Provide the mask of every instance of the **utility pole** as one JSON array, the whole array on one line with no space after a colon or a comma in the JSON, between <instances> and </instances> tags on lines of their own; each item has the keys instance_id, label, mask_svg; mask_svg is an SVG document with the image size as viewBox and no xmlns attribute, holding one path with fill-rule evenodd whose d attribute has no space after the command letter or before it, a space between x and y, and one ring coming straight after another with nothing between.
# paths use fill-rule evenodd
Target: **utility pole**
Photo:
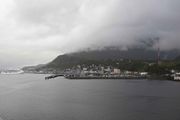
<instances>
[{"instance_id":1,"label":"utility pole","mask_svg":"<svg viewBox=\"0 0 180 120\"><path fill-rule=\"evenodd\" d=\"M157 63L159 66L160 62L160 51L159 38L156 38L157 42L157 48L158 46L157 51Z\"/></svg>"}]
</instances>

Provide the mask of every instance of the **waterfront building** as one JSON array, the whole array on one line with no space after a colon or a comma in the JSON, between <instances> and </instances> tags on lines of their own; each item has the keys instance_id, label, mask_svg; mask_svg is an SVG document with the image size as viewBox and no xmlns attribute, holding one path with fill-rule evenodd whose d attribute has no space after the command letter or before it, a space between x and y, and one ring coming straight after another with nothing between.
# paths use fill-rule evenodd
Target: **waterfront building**
<instances>
[{"instance_id":1,"label":"waterfront building","mask_svg":"<svg viewBox=\"0 0 180 120\"><path fill-rule=\"evenodd\" d=\"M141 77L142 76L145 76L149 74L146 72L140 72Z\"/></svg>"},{"instance_id":2,"label":"waterfront building","mask_svg":"<svg viewBox=\"0 0 180 120\"><path fill-rule=\"evenodd\" d=\"M174 78L174 80L178 80L179 82L180 78L180 73L175 73Z\"/></svg>"},{"instance_id":3,"label":"waterfront building","mask_svg":"<svg viewBox=\"0 0 180 120\"><path fill-rule=\"evenodd\" d=\"M116 68L114 68L113 71L114 74L120 74L121 72L121 70Z\"/></svg>"}]
</instances>

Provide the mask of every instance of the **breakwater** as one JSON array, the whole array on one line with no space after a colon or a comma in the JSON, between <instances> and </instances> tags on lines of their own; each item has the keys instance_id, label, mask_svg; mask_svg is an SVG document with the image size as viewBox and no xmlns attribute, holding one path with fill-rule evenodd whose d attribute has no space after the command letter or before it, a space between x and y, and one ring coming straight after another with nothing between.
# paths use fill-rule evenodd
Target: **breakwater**
<instances>
[{"instance_id":1,"label":"breakwater","mask_svg":"<svg viewBox=\"0 0 180 120\"><path fill-rule=\"evenodd\" d=\"M70 79L145 79L148 77L146 76L123 76L113 77L109 77L95 76L83 76L85 77L79 76L65 76L65 78Z\"/></svg>"}]
</instances>

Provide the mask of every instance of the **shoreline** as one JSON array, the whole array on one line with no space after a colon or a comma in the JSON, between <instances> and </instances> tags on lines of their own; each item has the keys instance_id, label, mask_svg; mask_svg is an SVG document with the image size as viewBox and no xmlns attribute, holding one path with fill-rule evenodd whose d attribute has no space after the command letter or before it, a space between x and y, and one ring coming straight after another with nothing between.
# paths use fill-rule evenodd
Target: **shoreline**
<instances>
[{"instance_id":1,"label":"shoreline","mask_svg":"<svg viewBox=\"0 0 180 120\"><path fill-rule=\"evenodd\" d=\"M68 80L161 80L168 81L166 80L171 81L179 81L177 80L173 80L173 79L169 77L159 76L153 76L155 75L149 76L129 76L113 77L106 77L90 76L86 76L82 77L78 76L74 76L58 75L49 75L51 76L47 76L46 75L45 80L55 79L53 78L59 77L63 77Z\"/></svg>"},{"instance_id":2,"label":"shoreline","mask_svg":"<svg viewBox=\"0 0 180 120\"><path fill-rule=\"evenodd\" d=\"M138 76L130 77L76 77L66 76L68 77L65 76L66 79L147 79L147 77L136 77Z\"/></svg>"}]
</instances>

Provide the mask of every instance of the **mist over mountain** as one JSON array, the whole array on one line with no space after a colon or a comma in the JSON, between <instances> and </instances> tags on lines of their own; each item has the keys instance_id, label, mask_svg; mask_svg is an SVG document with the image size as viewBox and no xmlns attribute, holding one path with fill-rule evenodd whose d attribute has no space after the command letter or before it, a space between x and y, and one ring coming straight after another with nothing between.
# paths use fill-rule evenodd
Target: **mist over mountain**
<instances>
[{"instance_id":1,"label":"mist over mountain","mask_svg":"<svg viewBox=\"0 0 180 120\"><path fill-rule=\"evenodd\" d=\"M151 37L153 38L142 39L138 40L136 44L131 45L127 46L109 46L97 49L89 48L85 50L69 53L66 55L73 57L77 57L87 59L99 60L103 60L112 59L112 60L119 59L124 59L141 60L155 60L157 59L158 49L160 50L160 59L165 60L171 60L175 59L179 54L180 56L180 50L178 49L165 50L161 50L161 46L160 48L159 43L160 38L158 37Z\"/></svg>"},{"instance_id":2,"label":"mist over mountain","mask_svg":"<svg viewBox=\"0 0 180 120\"><path fill-rule=\"evenodd\" d=\"M50 62L42 66L41 65L34 67L25 67L24 70L28 70L34 69L38 70L49 69L58 69L62 70L68 68L70 68L77 65L81 65L86 64L84 65L97 64L104 64L108 65L112 64L112 61L120 61L124 60L125 61L132 60L149 61L156 62L157 58L157 50L154 49L150 47L149 48L145 48L146 44L145 46L136 46L123 50L121 48L113 47L107 47L103 49L93 50L87 50L76 52L60 55ZM161 51L160 54L160 59L163 60L173 60L179 56L180 56L180 51L178 50L171 50L167 51ZM111 61L110 63L107 61Z\"/></svg>"},{"instance_id":3,"label":"mist over mountain","mask_svg":"<svg viewBox=\"0 0 180 120\"><path fill-rule=\"evenodd\" d=\"M87 51L77 52L69 54L67 54L68 56L77 57L88 59L98 60L115 59L124 59L141 60L156 60L157 58L157 51L152 49L136 48L131 48L127 50L123 50L112 48L106 48L108 49L97 50ZM169 51L161 51L160 54L160 58L163 60L170 60L174 59L180 54L179 50L171 50Z\"/></svg>"}]
</instances>

